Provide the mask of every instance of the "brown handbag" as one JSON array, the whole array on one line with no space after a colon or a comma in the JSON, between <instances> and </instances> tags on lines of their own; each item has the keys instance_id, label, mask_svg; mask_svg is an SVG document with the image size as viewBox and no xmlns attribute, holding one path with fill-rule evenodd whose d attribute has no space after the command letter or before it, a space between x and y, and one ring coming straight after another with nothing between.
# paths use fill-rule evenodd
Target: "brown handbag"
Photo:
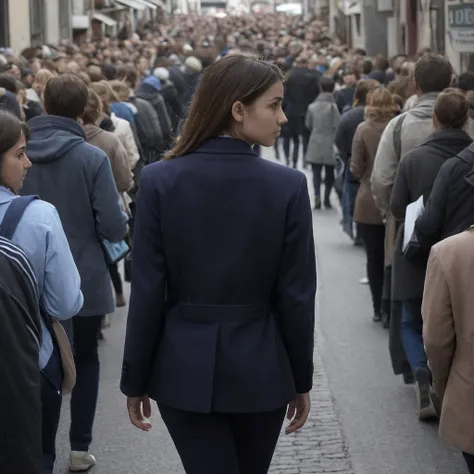
<instances>
[{"instance_id":1,"label":"brown handbag","mask_svg":"<svg viewBox=\"0 0 474 474\"><path fill-rule=\"evenodd\" d=\"M53 320L52 325L56 341L58 345L60 353L63 371L63 380L62 393L67 394L71 392L75 385L76 381L76 369L73 355L67 335L62 325L57 320Z\"/></svg>"}]
</instances>

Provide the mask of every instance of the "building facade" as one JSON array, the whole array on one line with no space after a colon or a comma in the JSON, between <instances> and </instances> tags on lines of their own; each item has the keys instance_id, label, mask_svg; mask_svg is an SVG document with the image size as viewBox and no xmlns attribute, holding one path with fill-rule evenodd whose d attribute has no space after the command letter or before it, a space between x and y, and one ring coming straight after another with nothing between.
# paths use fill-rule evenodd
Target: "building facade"
<instances>
[{"instance_id":1,"label":"building facade","mask_svg":"<svg viewBox=\"0 0 474 474\"><path fill-rule=\"evenodd\" d=\"M30 46L49 44L56 44L63 40L71 40L71 0L7 0L0 3L0 45L10 47L14 52L19 52Z\"/></svg>"}]
</instances>

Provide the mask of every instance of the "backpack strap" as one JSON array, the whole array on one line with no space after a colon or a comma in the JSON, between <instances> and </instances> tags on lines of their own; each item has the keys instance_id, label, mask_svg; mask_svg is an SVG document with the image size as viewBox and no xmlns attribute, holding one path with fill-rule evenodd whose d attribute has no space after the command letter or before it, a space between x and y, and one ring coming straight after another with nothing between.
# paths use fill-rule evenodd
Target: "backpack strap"
<instances>
[{"instance_id":1,"label":"backpack strap","mask_svg":"<svg viewBox=\"0 0 474 474\"><path fill-rule=\"evenodd\" d=\"M12 200L10 204L0 225L0 236L1 236L9 240L11 240L20 221L26 209L31 202L39 198L38 196L32 195L30 196L24 196L18 197Z\"/></svg>"},{"instance_id":2,"label":"backpack strap","mask_svg":"<svg viewBox=\"0 0 474 474\"><path fill-rule=\"evenodd\" d=\"M401 134L402 136L402 126L407 114L408 113L405 113L398 119L394 127L393 136L393 143L395 151L397 162L397 163L400 162L401 157L402 139Z\"/></svg>"}]
</instances>

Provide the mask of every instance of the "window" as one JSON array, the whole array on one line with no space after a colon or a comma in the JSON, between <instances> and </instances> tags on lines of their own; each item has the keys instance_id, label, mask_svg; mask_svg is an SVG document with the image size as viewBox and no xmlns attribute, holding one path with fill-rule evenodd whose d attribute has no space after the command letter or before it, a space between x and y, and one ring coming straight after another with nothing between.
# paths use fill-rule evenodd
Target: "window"
<instances>
[{"instance_id":1,"label":"window","mask_svg":"<svg viewBox=\"0 0 474 474\"><path fill-rule=\"evenodd\" d=\"M44 0L30 0L30 21L31 43L32 46L35 46L44 44L45 38L45 9Z\"/></svg>"},{"instance_id":2,"label":"window","mask_svg":"<svg viewBox=\"0 0 474 474\"><path fill-rule=\"evenodd\" d=\"M0 46L6 47L9 46L9 29L8 2L1 2L0 5Z\"/></svg>"},{"instance_id":3,"label":"window","mask_svg":"<svg viewBox=\"0 0 474 474\"><path fill-rule=\"evenodd\" d=\"M70 17L71 19L70 10L70 0L59 0L59 29L60 39L66 39L66 40L70 38Z\"/></svg>"},{"instance_id":4,"label":"window","mask_svg":"<svg viewBox=\"0 0 474 474\"><path fill-rule=\"evenodd\" d=\"M357 36L360 36L361 34L361 14L355 14L354 16L356 31Z\"/></svg>"}]
</instances>

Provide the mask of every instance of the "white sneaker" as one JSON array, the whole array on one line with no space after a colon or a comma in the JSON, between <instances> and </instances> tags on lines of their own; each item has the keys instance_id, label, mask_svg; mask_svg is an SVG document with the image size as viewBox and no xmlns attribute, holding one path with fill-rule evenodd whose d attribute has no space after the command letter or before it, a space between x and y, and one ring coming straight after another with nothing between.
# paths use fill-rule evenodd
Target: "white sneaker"
<instances>
[{"instance_id":1,"label":"white sneaker","mask_svg":"<svg viewBox=\"0 0 474 474\"><path fill-rule=\"evenodd\" d=\"M87 452L83 451L71 451L70 455L69 464L69 471L74 472L84 472L90 469L96 464L96 460L94 456Z\"/></svg>"},{"instance_id":2,"label":"white sneaker","mask_svg":"<svg viewBox=\"0 0 474 474\"><path fill-rule=\"evenodd\" d=\"M368 285L369 283L369 281L367 277L363 277L365 278L361 278L359 281L360 284L364 285Z\"/></svg>"}]
</instances>

